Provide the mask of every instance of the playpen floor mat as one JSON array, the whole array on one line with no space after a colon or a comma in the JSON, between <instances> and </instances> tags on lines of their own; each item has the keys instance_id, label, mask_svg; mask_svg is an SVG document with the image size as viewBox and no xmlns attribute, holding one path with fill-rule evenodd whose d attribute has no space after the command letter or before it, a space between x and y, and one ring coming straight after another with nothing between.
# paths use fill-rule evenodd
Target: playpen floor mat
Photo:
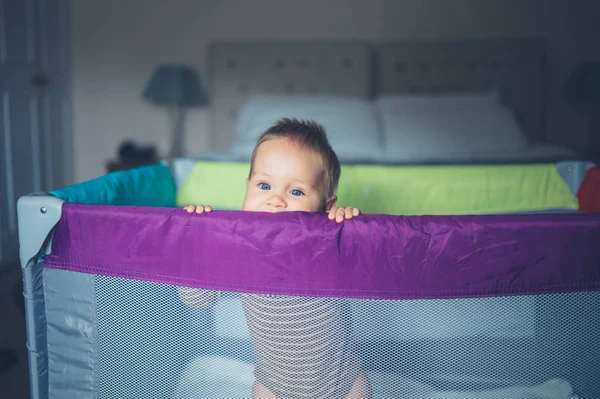
<instances>
[{"instance_id":1,"label":"playpen floor mat","mask_svg":"<svg viewBox=\"0 0 600 399\"><path fill-rule=\"evenodd\" d=\"M373 394L373 399L397 399L401 398L420 399L583 399L575 394L569 382L561 378L550 379L536 385L511 385L500 388L471 390L441 390L429 385L397 374L381 372L368 372L369 380ZM254 382L253 365L236 359L218 356L203 356L191 360L179 379L174 397L178 399L222 398L233 399L249 399L252 386Z\"/></svg>"}]
</instances>

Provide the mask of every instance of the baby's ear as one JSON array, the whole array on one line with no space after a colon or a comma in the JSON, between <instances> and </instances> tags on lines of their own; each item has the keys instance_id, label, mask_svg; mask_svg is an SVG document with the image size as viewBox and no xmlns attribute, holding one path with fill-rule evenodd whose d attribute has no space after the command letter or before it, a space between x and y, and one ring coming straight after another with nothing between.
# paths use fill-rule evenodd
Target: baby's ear
<instances>
[{"instance_id":1,"label":"baby's ear","mask_svg":"<svg viewBox=\"0 0 600 399\"><path fill-rule=\"evenodd\" d=\"M335 196L330 197L326 203L326 212L328 212L331 208L335 206L337 202L337 196L333 195Z\"/></svg>"}]
</instances>

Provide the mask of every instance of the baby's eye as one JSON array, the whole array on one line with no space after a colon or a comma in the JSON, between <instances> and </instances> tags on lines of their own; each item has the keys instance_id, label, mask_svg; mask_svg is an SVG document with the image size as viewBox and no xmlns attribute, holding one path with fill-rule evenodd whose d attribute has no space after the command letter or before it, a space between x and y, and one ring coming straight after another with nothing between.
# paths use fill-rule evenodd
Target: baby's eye
<instances>
[{"instance_id":1,"label":"baby's eye","mask_svg":"<svg viewBox=\"0 0 600 399\"><path fill-rule=\"evenodd\" d=\"M259 183L258 185L261 190L270 190L270 188L271 188L269 184L265 183Z\"/></svg>"},{"instance_id":2,"label":"baby's eye","mask_svg":"<svg viewBox=\"0 0 600 399\"><path fill-rule=\"evenodd\" d=\"M290 191L290 194L294 196L301 196L305 194L300 190L296 189L295 189L294 189Z\"/></svg>"}]
</instances>

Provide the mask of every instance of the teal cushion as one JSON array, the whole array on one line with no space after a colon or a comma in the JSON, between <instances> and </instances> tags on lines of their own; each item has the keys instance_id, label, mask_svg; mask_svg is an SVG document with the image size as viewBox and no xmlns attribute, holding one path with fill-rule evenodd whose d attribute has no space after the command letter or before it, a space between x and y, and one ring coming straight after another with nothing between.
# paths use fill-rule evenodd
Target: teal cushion
<instances>
[{"instance_id":1,"label":"teal cushion","mask_svg":"<svg viewBox=\"0 0 600 399\"><path fill-rule=\"evenodd\" d=\"M166 207L174 207L176 203L176 187L169 168L160 162L156 164L147 165L132 169L113 172L95 179L52 191L50 194L71 203L106 205L120 205Z\"/></svg>"}]
</instances>

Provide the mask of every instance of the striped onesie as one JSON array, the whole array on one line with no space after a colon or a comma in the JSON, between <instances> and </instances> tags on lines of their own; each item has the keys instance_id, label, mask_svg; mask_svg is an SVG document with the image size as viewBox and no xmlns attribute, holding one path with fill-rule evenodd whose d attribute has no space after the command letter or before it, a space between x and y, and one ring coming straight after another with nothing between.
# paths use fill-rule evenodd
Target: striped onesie
<instances>
[{"instance_id":1,"label":"striped onesie","mask_svg":"<svg viewBox=\"0 0 600 399\"><path fill-rule=\"evenodd\" d=\"M243 307L257 357L259 361L255 371L256 381L269 388L278 399L343 399L350 391L352 385L359 375L361 368L359 359L355 356L351 347L350 320L342 300L333 298L321 298L252 294L242 294ZM205 307L214 305L218 299L219 292L193 288L178 287L178 293L182 301L192 307Z\"/></svg>"}]
</instances>

